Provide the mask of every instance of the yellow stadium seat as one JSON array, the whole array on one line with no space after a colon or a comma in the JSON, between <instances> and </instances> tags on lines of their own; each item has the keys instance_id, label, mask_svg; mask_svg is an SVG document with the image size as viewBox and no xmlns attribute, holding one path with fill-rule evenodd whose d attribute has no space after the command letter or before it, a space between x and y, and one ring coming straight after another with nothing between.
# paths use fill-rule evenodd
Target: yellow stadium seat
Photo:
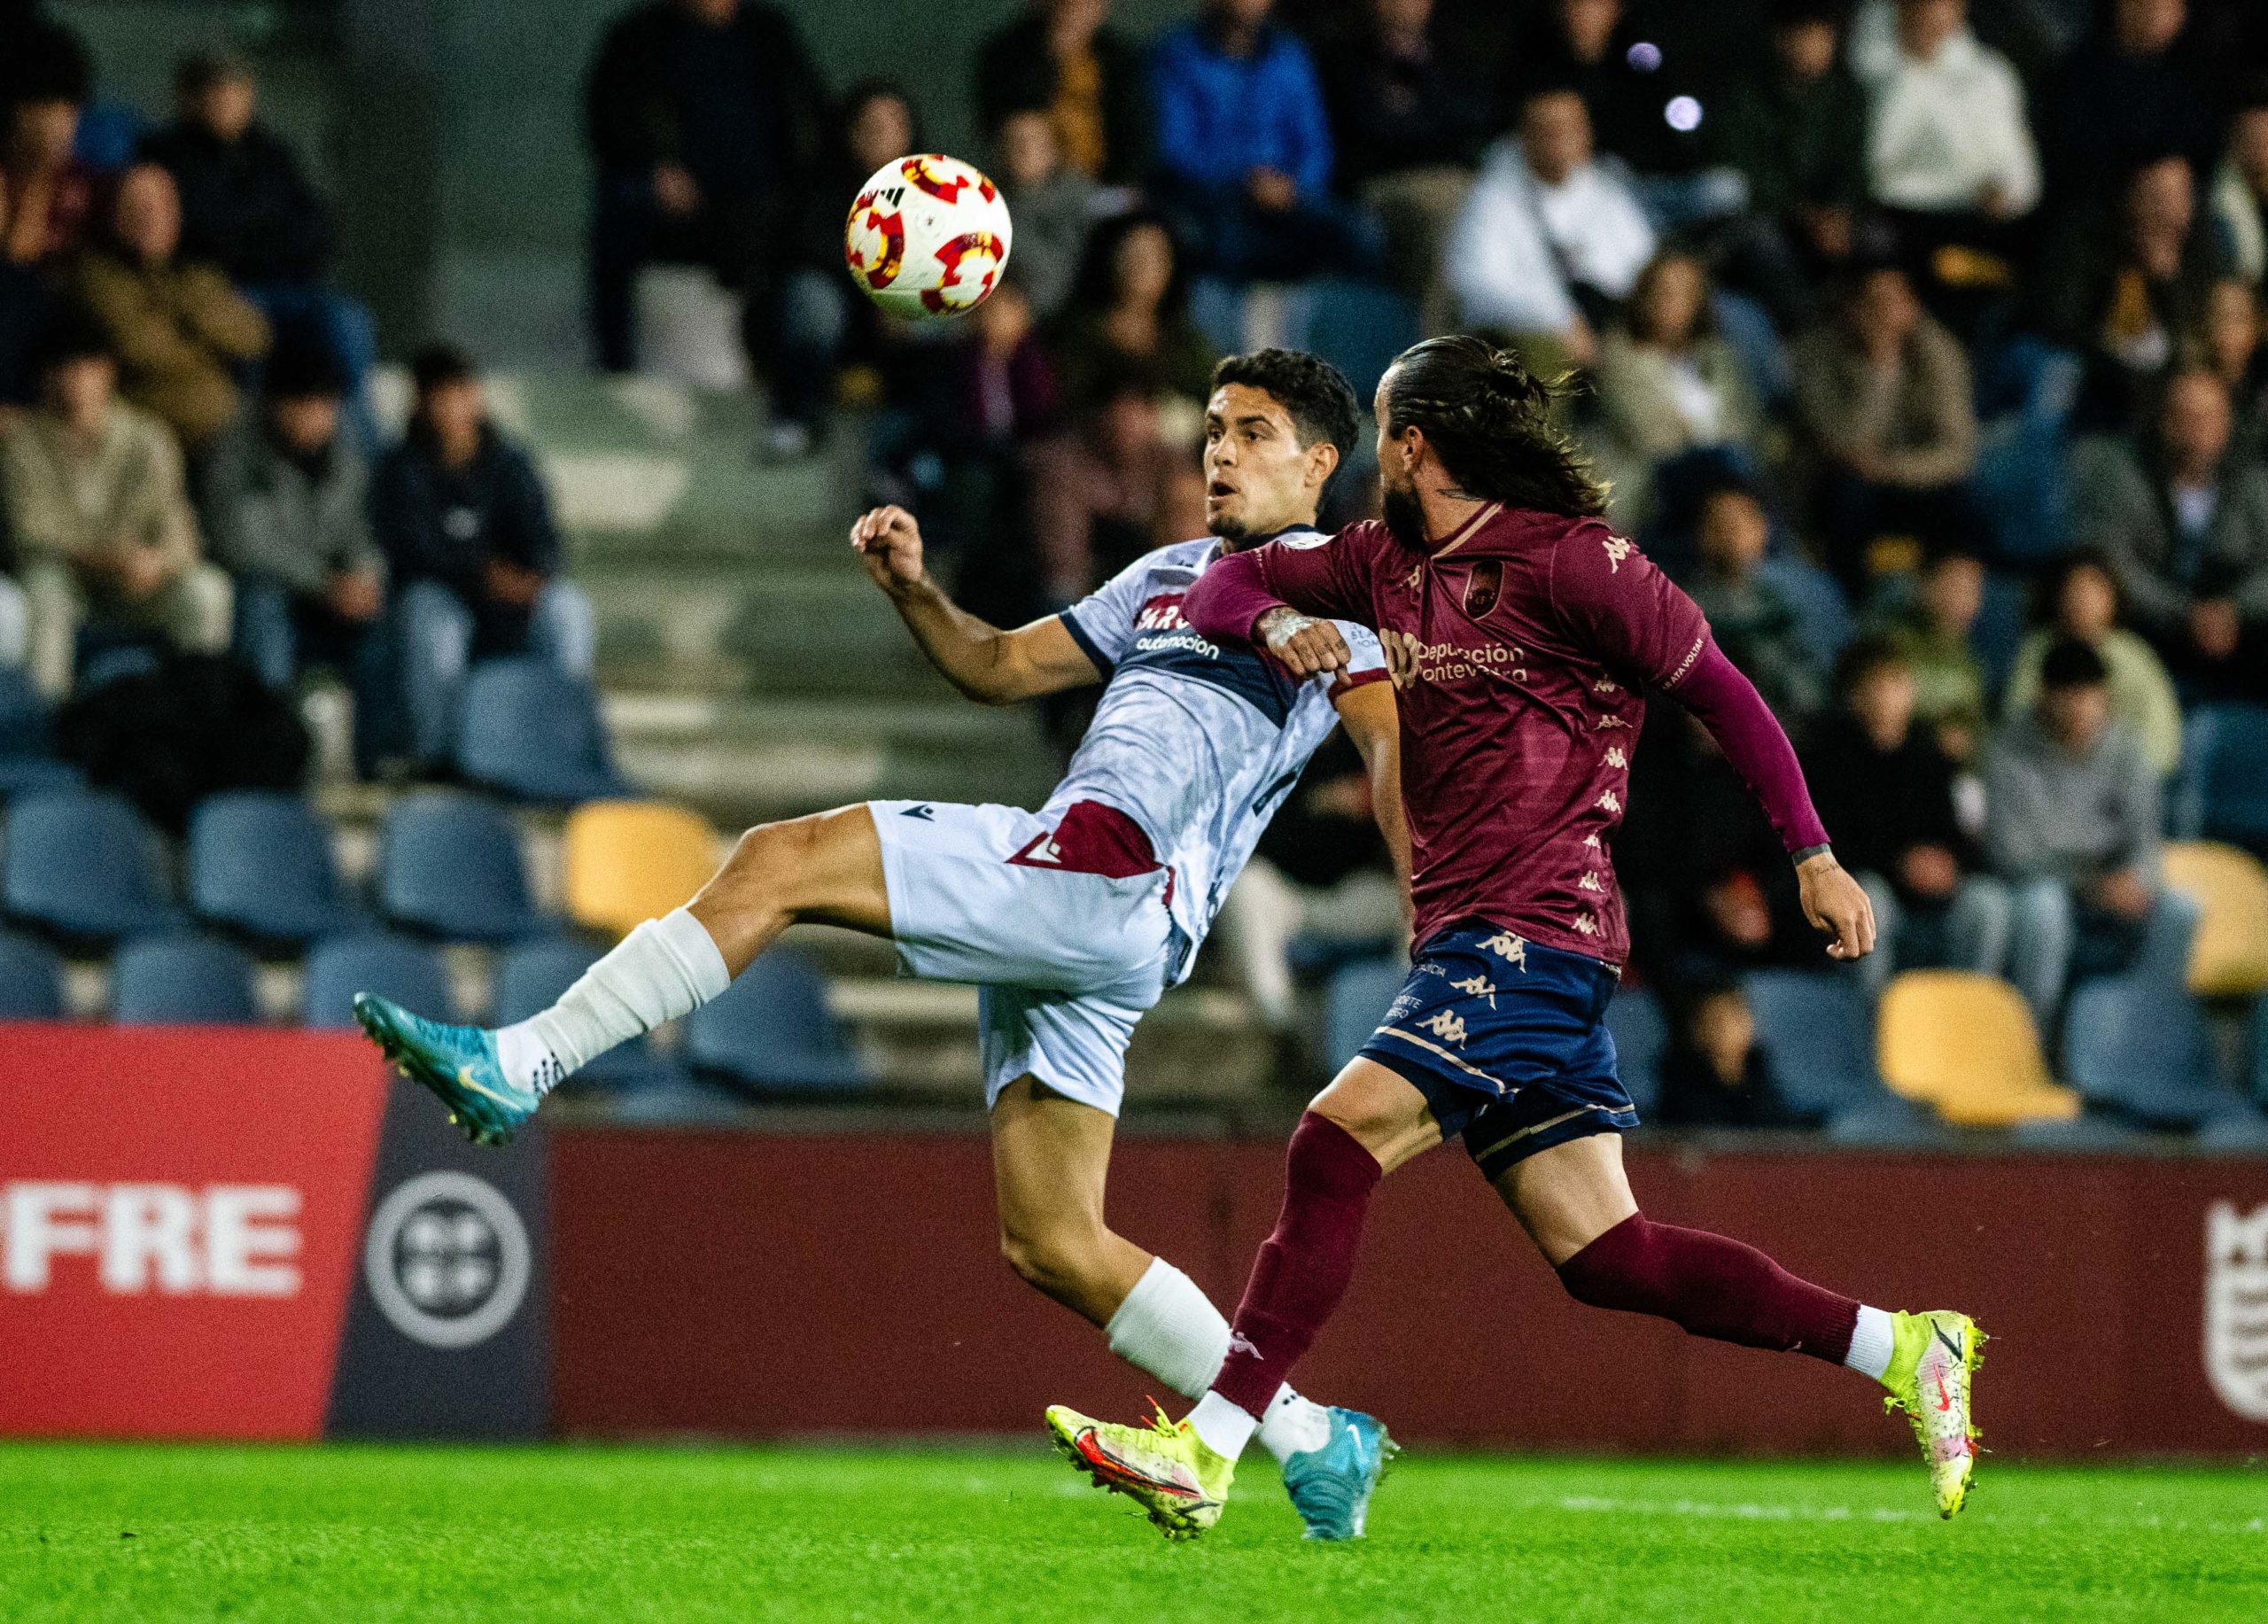
<instances>
[{"instance_id":1,"label":"yellow stadium seat","mask_svg":"<svg viewBox=\"0 0 2268 1624\"><path fill-rule=\"evenodd\" d=\"M2253 855L2233 846L2208 841L2170 844L2163 854L2167 883L2190 896L2203 911L2191 955L2188 975L2191 991L2206 998L2252 998L2268 991L2268 870Z\"/></svg>"},{"instance_id":2,"label":"yellow stadium seat","mask_svg":"<svg viewBox=\"0 0 2268 1624\"><path fill-rule=\"evenodd\" d=\"M689 811L658 801L586 802L570 815L563 843L563 897L566 912L576 923L619 937L645 920L663 915L687 901L713 872L718 859L717 834L706 820Z\"/></svg>"},{"instance_id":3,"label":"yellow stadium seat","mask_svg":"<svg viewBox=\"0 0 2268 1624\"><path fill-rule=\"evenodd\" d=\"M1962 1126L1999 1127L2031 1120L2068 1120L2079 1115L2079 1097L2052 1081L2027 1004L2012 986L1992 976L1954 971L1912 971L1895 976L1883 995L1877 1032L1879 1069L1891 1088L1902 1096L1927 1103L1947 1121Z\"/></svg>"}]
</instances>

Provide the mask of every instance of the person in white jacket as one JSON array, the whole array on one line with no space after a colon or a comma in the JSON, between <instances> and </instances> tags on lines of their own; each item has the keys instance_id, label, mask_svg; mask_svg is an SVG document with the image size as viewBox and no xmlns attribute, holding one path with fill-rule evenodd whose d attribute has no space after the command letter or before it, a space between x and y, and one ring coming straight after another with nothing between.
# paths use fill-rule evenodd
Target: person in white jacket
<instances>
[{"instance_id":1,"label":"person in white jacket","mask_svg":"<svg viewBox=\"0 0 2268 1624\"><path fill-rule=\"evenodd\" d=\"M1596 332L1588 314L1624 299L1656 250L1656 234L1640 205L1627 167L1616 157L1596 154L1588 111L1574 89L1554 87L1531 93L1522 107L1518 134L1493 144L1449 236L1444 272L1465 327L1493 327L1515 335L1550 335L1577 365L1589 365L1596 355Z\"/></svg>"},{"instance_id":2,"label":"person in white jacket","mask_svg":"<svg viewBox=\"0 0 2268 1624\"><path fill-rule=\"evenodd\" d=\"M1869 97L1868 160L1872 197L1886 208L1932 215L1973 215L1999 223L2028 214L2040 200L2041 175L2039 156L2027 123L2021 82L2006 57L1978 42L1968 27L1966 0L1871 0L1855 21L1850 49L1852 67Z\"/></svg>"}]
</instances>

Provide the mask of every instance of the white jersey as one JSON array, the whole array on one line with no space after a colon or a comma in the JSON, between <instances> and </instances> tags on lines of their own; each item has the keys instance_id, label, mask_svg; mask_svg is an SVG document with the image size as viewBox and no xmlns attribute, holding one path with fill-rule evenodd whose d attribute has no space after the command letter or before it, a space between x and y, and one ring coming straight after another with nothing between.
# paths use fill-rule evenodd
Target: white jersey
<instances>
[{"instance_id":1,"label":"white jersey","mask_svg":"<svg viewBox=\"0 0 2268 1624\"><path fill-rule=\"evenodd\" d=\"M1146 832L1159 861L1173 872L1169 912L1194 952L1273 813L1338 721L1334 699L1346 689L1386 677L1382 649L1373 631L1348 622L1334 622L1353 656L1346 671L1301 680L1249 648L1217 646L1189 627L1180 610L1183 598L1205 567L1220 555L1220 541L1208 538L1169 545L1145 556L1061 615L1067 629L1107 679L1096 716L1042 815L1080 801L1099 801L1126 813ZM1285 533L1298 540L1321 534L1303 529Z\"/></svg>"}]
</instances>

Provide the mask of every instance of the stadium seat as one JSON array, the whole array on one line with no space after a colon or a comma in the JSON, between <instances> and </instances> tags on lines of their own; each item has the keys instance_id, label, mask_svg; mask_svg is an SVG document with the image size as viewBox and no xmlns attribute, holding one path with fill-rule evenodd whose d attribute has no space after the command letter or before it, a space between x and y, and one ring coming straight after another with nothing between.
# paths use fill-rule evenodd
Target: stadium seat
<instances>
[{"instance_id":1,"label":"stadium seat","mask_svg":"<svg viewBox=\"0 0 2268 1624\"><path fill-rule=\"evenodd\" d=\"M790 1093L847 1092L866 1086L870 1078L827 1005L823 978L809 959L793 948L775 947L761 955L723 996L687 1017L685 1057L697 1069L757 1090Z\"/></svg>"},{"instance_id":2,"label":"stadium seat","mask_svg":"<svg viewBox=\"0 0 2268 1624\"><path fill-rule=\"evenodd\" d=\"M416 1013L435 1019L450 1019L451 1002L446 969L437 951L430 945L385 932L368 930L327 939L314 947L304 964L302 1022L310 1028L334 1029L353 1027L352 1002L356 992L367 991L392 999Z\"/></svg>"},{"instance_id":3,"label":"stadium seat","mask_svg":"<svg viewBox=\"0 0 2268 1624\"><path fill-rule=\"evenodd\" d=\"M1754 1018L1756 1033L1772 1059L1774 1075L1789 1103L1833 1120L1847 1112L1871 1110L1886 1100L1873 1053L1873 1014L1864 987L1852 972L1775 969L1754 972L1746 977L1744 989Z\"/></svg>"},{"instance_id":4,"label":"stadium seat","mask_svg":"<svg viewBox=\"0 0 2268 1624\"><path fill-rule=\"evenodd\" d=\"M261 943L297 945L356 928L362 916L339 879L325 825L302 797L272 791L231 791L212 796L197 807L188 832L189 891L192 908L205 921L238 930Z\"/></svg>"},{"instance_id":5,"label":"stadium seat","mask_svg":"<svg viewBox=\"0 0 2268 1624\"><path fill-rule=\"evenodd\" d=\"M409 796L391 807L382 828L377 863L377 893L380 910L389 921L444 940L500 943L528 937L540 930L543 922L533 904L516 826L502 810L485 799L444 791L430 791Z\"/></svg>"},{"instance_id":6,"label":"stadium seat","mask_svg":"<svg viewBox=\"0 0 2268 1624\"><path fill-rule=\"evenodd\" d=\"M2268 867L2243 850L2218 842L2170 843L2163 856L2167 883L2190 896L2202 911L2189 967L2189 989L2202 998L2252 998L2268 991Z\"/></svg>"},{"instance_id":7,"label":"stadium seat","mask_svg":"<svg viewBox=\"0 0 2268 1624\"><path fill-rule=\"evenodd\" d=\"M1410 967L1405 956L1362 959L1341 966L1332 974L1325 989L1325 1029L1326 1061L1334 1068L1342 1067L1364 1047L1409 975Z\"/></svg>"},{"instance_id":8,"label":"stadium seat","mask_svg":"<svg viewBox=\"0 0 2268 1624\"><path fill-rule=\"evenodd\" d=\"M1330 361L1349 378L1358 396L1367 403L1394 358L1420 338L1418 308L1408 296L1374 283L1325 277L1311 284L1303 333L1294 343Z\"/></svg>"},{"instance_id":9,"label":"stadium seat","mask_svg":"<svg viewBox=\"0 0 2268 1624\"><path fill-rule=\"evenodd\" d=\"M1946 1121L1966 1127L2003 1127L2034 1118L2069 1119L2079 1115L2079 1096L2051 1080L2029 1008L2014 988L1995 977L1959 971L1922 970L1903 973L1892 979L1881 1001L1877 1028L1878 1070L1894 1092L1931 1105Z\"/></svg>"},{"instance_id":10,"label":"stadium seat","mask_svg":"<svg viewBox=\"0 0 2268 1624\"><path fill-rule=\"evenodd\" d=\"M11 804L0 859L0 910L80 944L108 944L126 936L170 932L183 927L184 918L170 899L161 869L159 837L130 804L115 794L64 790L27 795Z\"/></svg>"},{"instance_id":11,"label":"stadium seat","mask_svg":"<svg viewBox=\"0 0 2268 1624\"><path fill-rule=\"evenodd\" d=\"M2126 975L2092 977L2075 989L2069 1000L2064 1030L2066 1071L2071 1083L2089 1102L2114 1108L2148 1127L2187 1130L2238 1107L2236 1097L2213 1084L2214 1068L2210 1037L2195 1003L2186 998L2165 998Z\"/></svg>"},{"instance_id":12,"label":"stadium seat","mask_svg":"<svg viewBox=\"0 0 2268 1624\"><path fill-rule=\"evenodd\" d=\"M506 952L498 967L493 994L493 1022L500 1026L524 1020L551 1006L599 957L602 950L587 942L573 937L556 937L517 944ZM603 1085L640 1086L660 1081L674 1068L655 1051L647 1037L640 1036L593 1060L575 1074L579 1081Z\"/></svg>"},{"instance_id":13,"label":"stadium seat","mask_svg":"<svg viewBox=\"0 0 2268 1624\"><path fill-rule=\"evenodd\" d=\"M61 965L53 952L44 944L11 932L0 931L0 1020L59 1020L66 1014Z\"/></svg>"},{"instance_id":14,"label":"stadium seat","mask_svg":"<svg viewBox=\"0 0 2268 1624\"><path fill-rule=\"evenodd\" d=\"M120 949L112 969L112 1017L123 1024L249 1024L257 1022L251 960L237 947L208 935L192 934L138 939Z\"/></svg>"},{"instance_id":15,"label":"stadium seat","mask_svg":"<svg viewBox=\"0 0 2268 1624\"><path fill-rule=\"evenodd\" d=\"M2172 830L2182 836L2225 841L2260 855L2268 855L2268 707L2231 703L2198 706L2186 719L2181 786L2175 800Z\"/></svg>"},{"instance_id":16,"label":"stadium seat","mask_svg":"<svg viewBox=\"0 0 2268 1624\"><path fill-rule=\"evenodd\" d=\"M1609 1005L1604 1021L1616 1045L1619 1075L1642 1115L1654 1110L1660 1099L1660 1067L1669 1042L1668 1024L1659 1000L1649 989L1635 988L1619 991Z\"/></svg>"},{"instance_id":17,"label":"stadium seat","mask_svg":"<svg viewBox=\"0 0 2268 1624\"><path fill-rule=\"evenodd\" d=\"M46 791L82 788L83 780L76 768L51 757L50 711L24 672L12 666L0 666L0 801Z\"/></svg>"},{"instance_id":18,"label":"stadium seat","mask_svg":"<svg viewBox=\"0 0 2268 1624\"><path fill-rule=\"evenodd\" d=\"M655 801L599 801L579 806L565 821L562 856L565 913L576 924L617 938L645 920L660 916L684 904L714 872L718 857L717 835L706 820L683 808Z\"/></svg>"},{"instance_id":19,"label":"stadium seat","mask_svg":"<svg viewBox=\"0 0 2268 1624\"><path fill-rule=\"evenodd\" d=\"M587 682L562 671L553 661L536 656L487 660L475 666L465 682L456 762L464 779L520 800L564 805L631 793L631 788L616 770L594 692Z\"/></svg>"}]
</instances>

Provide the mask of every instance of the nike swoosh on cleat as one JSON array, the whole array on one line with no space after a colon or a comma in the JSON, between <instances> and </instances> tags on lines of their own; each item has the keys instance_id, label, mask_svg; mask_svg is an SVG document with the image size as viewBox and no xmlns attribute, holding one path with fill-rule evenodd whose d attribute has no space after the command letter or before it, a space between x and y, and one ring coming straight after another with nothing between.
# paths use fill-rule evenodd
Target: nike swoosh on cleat
<instances>
[{"instance_id":1,"label":"nike swoosh on cleat","mask_svg":"<svg viewBox=\"0 0 2268 1624\"><path fill-rule=\"evenodd\" d=\"M514 1109L519 1108L517 1102L482 1085L472 1079L470 1067L460 1067L454 1079L458 1085Z\"/></svg>"},{"instance_id":2,"label":"nike swoosh on cleat","mask_svg":"<svg viewBox=\"0 0 2268 1624\"><path fill-rule=\"evenodd\" d=\"M1938 1390L1937 1410L1941 1412L1947 1411L1953 1407L1953 1400L1946 1388L1943 1377L1939 1376L1935 1379Z\"/></svg>"}]
</instances>

